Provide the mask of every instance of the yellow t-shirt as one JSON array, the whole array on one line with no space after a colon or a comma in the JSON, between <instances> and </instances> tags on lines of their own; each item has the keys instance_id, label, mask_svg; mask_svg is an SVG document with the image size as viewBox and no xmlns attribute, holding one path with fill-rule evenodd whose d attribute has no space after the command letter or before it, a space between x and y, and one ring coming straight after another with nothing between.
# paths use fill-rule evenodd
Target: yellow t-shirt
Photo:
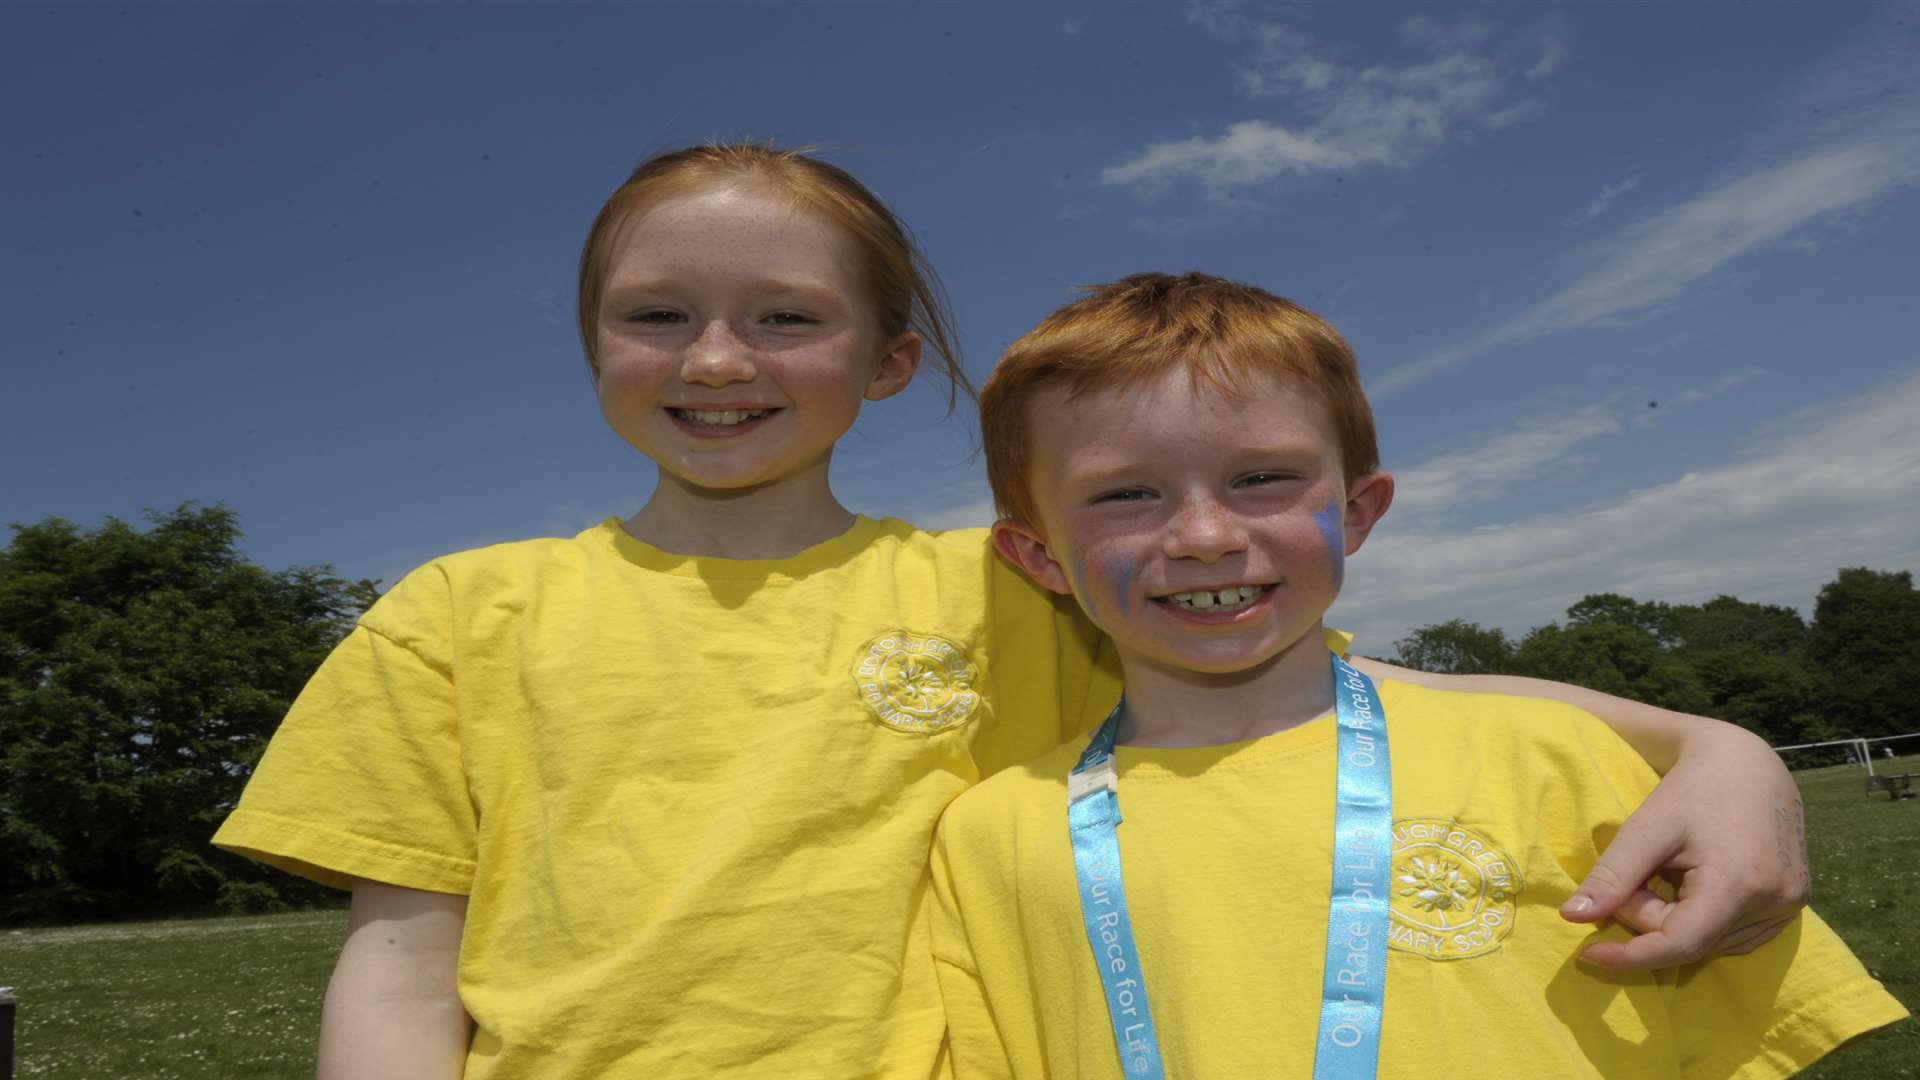
<instances>
[{"instance_id":1,"label":"yellow t-shirt","mask_svg":"<svg viewBox=\"0 0 1920 1080\"><path fill-rule=\"evenodd\" d=\"M1619 825L1657 780L1642 761L1594 717L1551 701L1434 691L1390 681L1379 686L1389 723L1395 818L1388 962L1380 1077L1703 1078L1788 1076L1846 1040L1906 1014L1813 913L1755 952L1653 974L1602 976L1572 960L1591 932L1556 915ZM1121 855L1128 903L1168 1076L1174 1080L1310 1075L1317 1029L1331 874L1335 725L1326 717L1267 738L1215 748L1118 750ZM1100 979L1084 931L1067 824L1065 780L1083 747L1079 739L1028 765L1005 771L958 798L936 835L934 941L957 1077L1122 1077Z\"/></svg>"},{"instance_id":2,"label":"yellow t-shirt","mask_svg":"<svg viewBox=\"0 0 1920 1080\"><path fill-rule=\"evenodd\" d=\"M316 674L280 728L216 844L337 886L355 877L470 897L458 975L461 997L477 1024L466 1075L477 1078L930 1077L938 1066L944 1022L927 933L927 858L934 824L947 802L986 773L1039 754L1102 720L1119 690L1096 634L1071 605L1038 590L991 554L983 530L928 535L900 522L862 519L846 534L784 561L737 561L674 556L632 540L613 521L571 539L507 544L443 558L408 576L377 603Z\"/></svg>"}]
</instances>

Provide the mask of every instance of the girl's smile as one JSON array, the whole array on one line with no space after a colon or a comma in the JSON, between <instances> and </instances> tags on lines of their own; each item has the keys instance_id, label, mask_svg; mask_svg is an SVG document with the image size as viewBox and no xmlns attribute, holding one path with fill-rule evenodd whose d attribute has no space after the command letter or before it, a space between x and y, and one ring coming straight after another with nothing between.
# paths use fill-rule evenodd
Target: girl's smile
<instances>
[{"instance_id":1,"label":"girl's smile","mask_svg":"<svg viewBox=\"0 0 1920 1080\"><path fill-rule=\"evenodd\" d=\"M659 465L664 477L698 490L735 491L801 483L826 495L826 470L834 444L852 425L864 400L888 397L905 387L918 360L918 337L909 333L884 341L856 248L841 229L796 207L791 200L749 185L734 185L665 198L627 226L612 256L601 311L597 380L603 413L616 432Z\"/></svg>"}]
</instances>

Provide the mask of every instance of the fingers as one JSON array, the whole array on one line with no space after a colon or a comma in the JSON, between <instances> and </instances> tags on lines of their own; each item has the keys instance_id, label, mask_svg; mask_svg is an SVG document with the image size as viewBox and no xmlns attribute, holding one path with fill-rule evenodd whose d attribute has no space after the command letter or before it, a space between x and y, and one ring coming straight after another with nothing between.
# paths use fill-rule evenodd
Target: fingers
<instances>
[{"instance_id":1,"label":"fingers","mask_svg":"<svg viewBox=\"0 0 1920 1080\"><path fill-rule=\"evenodd\" d=\"M1612 914L1613 918L1639 934L1644 934L1660 929L1665 923L1675 904L1651 890L1641 888L1634 891Z\"/></svg>"},{"instance_id":2,"label":"fingers","mask_svg":"<svg viewBox=\"0 0 1920 1080\"><path fill-rule=\"evenodd\" d=\"M1740 912L1740 903L1723 884L1718 887L1694 887L1684 890L1679 901L1667 904L1655 895L1651 902L1634 896L1634 916L1646 920L1647 932L1623 942L1598 942L1581 951L1582 960L1609 971L1638 971L1672 967L1692 963L1723 948L1725 940L1745 933L1746 928L1733 929ZM1760 942L1740 939L1748 949ZM1689 887L1702 884L1690 878Z\"/></svg>"},{"instance_id":3,"label":"fingers","mask_svg":"<svg viewBox=\"0 0 1920 1080\"><path fill-rule=\"evenodd\" d=\"M1560 908L1560 915L1572 923L1589 923L1613 915L1677 854L1682 837L1669 827L1668 823L1646 813L1655 800L1651 799L1625 822L1569 899Z\"/></svg>"},{"instance_id":4,"label":"fingers","mask_svg":"<svg viewBox=\"0 0 1920 1080\"><path fill-rule=\"evenodd\" d=\"M1782 932L1797 917L1790 914L1739 929L1723 938L1713 951L1713 955L1739 955L1747 953L1771 940Z\"/></svg>"}]
</instances>

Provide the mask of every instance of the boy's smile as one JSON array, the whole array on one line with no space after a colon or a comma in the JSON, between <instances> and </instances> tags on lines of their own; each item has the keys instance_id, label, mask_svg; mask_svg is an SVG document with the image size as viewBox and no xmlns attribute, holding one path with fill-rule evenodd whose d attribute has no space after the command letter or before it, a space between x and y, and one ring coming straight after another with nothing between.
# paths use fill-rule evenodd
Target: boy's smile
<instances>
[{"instance_id":1,"label":"boy's smile","mask_svg":"<svg viewBox=\"0 0 1920 1080\"><path fill-rule=\"evenodd\" d=\"M1062 388L1041 388L1026 408L1033 441L1029 483L1042 520L1037 529L1005 521L996 530L996 542L1047 587L1074 594L1093 621L1115 641L1132 683L1142 665L1170 673L1227 677L1259 668L1307 640L1314 664L1324 664L1319 621L1338 593L1344 558L1359 546L1391 497L1391 478L1375 471L1348 483L1342 475L1340 447L1325 408L1309 391L1275 377L1258 375L1242 396L1194 382L1187 368L1176 367L1167 374L1128 389L1090 392L1072 400Z\"/></svg>"}]
</instances>

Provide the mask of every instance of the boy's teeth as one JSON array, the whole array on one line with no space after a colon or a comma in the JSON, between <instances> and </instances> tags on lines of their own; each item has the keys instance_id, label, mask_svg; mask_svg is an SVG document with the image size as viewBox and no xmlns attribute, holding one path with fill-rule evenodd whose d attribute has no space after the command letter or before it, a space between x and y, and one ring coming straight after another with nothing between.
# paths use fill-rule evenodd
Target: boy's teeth
<instances>
[{"instance_id":1,"label":"boy's teeth","mask_svg":"<svg viewBox=\"0 0 1920 1080\"><path fill-rule=\"evenodd\" d=\"M1240 586L1214 591L1195 591L1172 594L1168 599L1177 605L1194 610L1237 610L1247 606L1264 591L1258 586Z\"/></svg>"},{"instance_id":2,"label":"boy's teeth","mask_svg":"<svg viewBox=\"0 0 1920 1080\"><path fill-rule=\"evenodd\" d=\"M714 411L690 409L684 409L680 412L688 418L697 422L710 425L729 426L764 415L767 410L753 410L749 411L735 410Z\"/></svg>"}]
</instances>

